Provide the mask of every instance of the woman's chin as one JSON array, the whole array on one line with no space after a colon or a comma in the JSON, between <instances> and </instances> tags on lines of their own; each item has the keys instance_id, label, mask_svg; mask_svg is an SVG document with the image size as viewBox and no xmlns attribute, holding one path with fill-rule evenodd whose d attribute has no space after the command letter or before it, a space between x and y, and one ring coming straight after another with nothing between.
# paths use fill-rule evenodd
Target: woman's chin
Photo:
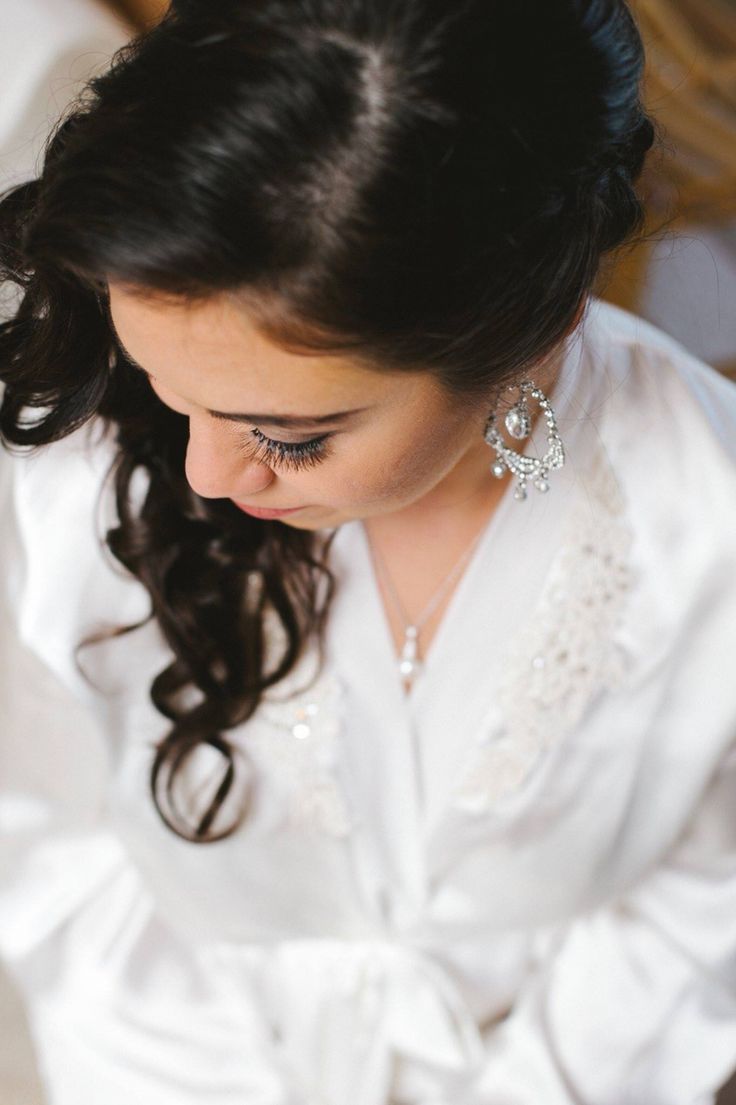
<instances>
[{"instance_id":1,"label":"woman's chin","mask_svg":"<svg viewBox=\"0 0 736 1105\"><path fill-rule=\"evenodd\" d=\"M323 529L333 528L348 520L348 516L339 511L328 508L314 508L309 511L302 511L294 515L287 515L277 520L283 525L302 530L315 531Z\"/></svg>"}]
</instances>

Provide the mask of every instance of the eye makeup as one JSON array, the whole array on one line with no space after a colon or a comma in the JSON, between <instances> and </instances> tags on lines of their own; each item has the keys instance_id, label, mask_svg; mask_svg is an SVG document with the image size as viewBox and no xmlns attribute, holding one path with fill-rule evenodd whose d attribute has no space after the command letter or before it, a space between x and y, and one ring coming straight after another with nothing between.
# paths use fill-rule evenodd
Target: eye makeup
<instances>
[{"instance_id":1,"label":"eye makeup","mask_svg":"<svg viewBox=\"0 0 736 1105\"><path fill-rule=\"evenodd\" d=\"M258 462L275 463L294 470L298 470L313 467L331 455L331 446L327 443L332 434L325 434L305 442L295 443L288 443L269 438L255 427L246 438L241 439L240 445L248 454L250 459ZM253 452L253 437L260 444Z\"/></svg>"},{"instance_id":2,"label":"eye makeup","mask_svg":"<svg viewBox=\"0 0 736 1105\"><path fill-rule=\"evenodd\" d=\"M238 442L238 447L249 455L250 459L262 463L274 464L294 470L300 470L313 467L328 457L332 451L327 442L334 435L326 433L304 442L290 443L268 437L254 426L248 434ZM150 382L155 381L153 375L130 356L118 340L118 348L126 362L137 372L143 375ZM253 446L254 438L258 444L254 451Z\"/></svg>"}]
</instances>

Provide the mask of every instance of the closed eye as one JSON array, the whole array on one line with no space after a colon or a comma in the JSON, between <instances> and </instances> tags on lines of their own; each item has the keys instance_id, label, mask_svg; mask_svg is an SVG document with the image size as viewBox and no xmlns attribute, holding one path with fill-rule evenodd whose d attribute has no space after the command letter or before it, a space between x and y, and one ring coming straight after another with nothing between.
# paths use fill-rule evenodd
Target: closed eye
<instances>
[{"instance_id":1,"label":"closed eye","mask_svg":"<svg viewBox=\"0 0 736 1105\"><path fill-rule=\"evenodd\" d=\"M313 467L331 455L332 449L327 443L333 435L328 433L307 441L298 443L288 443L267 437L258 428L253 428L246 437L242 438L240 444L248 454L251 460L279 465L296 470ZM260 444L253 453L253 438Z\"/></svg>"},{"instance_id":2,"label":"closed eye","mask_svg":"<svg viewBox=\"0 0 736 1105\"><path fill-rule=\"evenodd\" d=\"M313 467L331 455L332 449L326 443L334 434L327 433L304 442L290 443L268 437L255 427L248 434L240 439L239 446L249 455L250 459L260 463L266 462L297 470ZM136 370L145 376L150 382L154 379L152 375L121 349L125 360ZM253 438L258 442L258 448L253 452Z\"/></svg>"}]
</instances>

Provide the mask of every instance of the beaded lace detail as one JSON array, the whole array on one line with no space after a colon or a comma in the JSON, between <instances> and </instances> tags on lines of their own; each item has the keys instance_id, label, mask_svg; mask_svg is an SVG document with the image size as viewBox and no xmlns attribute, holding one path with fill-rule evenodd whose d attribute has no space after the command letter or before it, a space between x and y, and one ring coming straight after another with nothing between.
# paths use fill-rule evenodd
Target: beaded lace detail
<instances>
[{"instance_id":1,"label":"beaded lace detail","mask_svg":"<svg viewBox=\"0 0 736 1105\"><path fill-rule=\"evenodd\" d=\"M486 813L493 804L522 787L542 760L544 754L578 723L596 691L620 685L626 670L625 655L613 637L633 580L629 554L633 536L625 514L625 502L613 471L602 451L597 451L579 506L572 511L561 546L533 616L512 641L499 684L493 712L495 723L486 721L453 794L453 806L468 813Z\"/></svg>"},{"instance_id":2,"label":"beaded lace detail","mask_svg":"<svg viewBox=\"0 0 736 1105\"><path fill-rule=\"evenodd\" d=\"M314 827L333 836L343 837L351 831L352 825L344 798L335 772L340 721L341 686L336 677L328 672L310 677L305 665L316 658L316 651L310 649L287 677L265 692L258 709L248 727L246 748L286 792L289 821L293 827ZM267 616L268 639L272 642L282 636L283 631L275 615Z\"/></svg>"}]
</instances>

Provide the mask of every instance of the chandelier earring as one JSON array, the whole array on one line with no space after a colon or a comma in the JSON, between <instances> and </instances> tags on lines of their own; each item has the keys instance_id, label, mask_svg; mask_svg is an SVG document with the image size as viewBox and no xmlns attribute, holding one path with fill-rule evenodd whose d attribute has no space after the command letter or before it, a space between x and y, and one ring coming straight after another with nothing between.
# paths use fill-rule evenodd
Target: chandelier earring
<instances>
[{"instance_id":1,"label":"chandelier earring","mask_svg":"<svg viewBox=\"0 0 736 1105\"><path fill-rule=\"evenodd\" d=\"M555 415L549 399L533 381L525 380L519 384L506 390L520 392L518 399L505 415L504 424L510 436L517 440L524 440L530 436L532 428L532 419L528 406L528 396L538 402L546 421L548 449L541 458L527 456L506 446L497 428L500 402L490 414L484 432L484 440L496 451L497 457L491 468L493 475L501 479L508 469L519 480L513 496L518 500L527 499L527 485L530 480L538 491L545 493L549 490L548 476L551 470L561 468L565 462L565 450L557 428Z\"/></svg>"}]
</instances>

